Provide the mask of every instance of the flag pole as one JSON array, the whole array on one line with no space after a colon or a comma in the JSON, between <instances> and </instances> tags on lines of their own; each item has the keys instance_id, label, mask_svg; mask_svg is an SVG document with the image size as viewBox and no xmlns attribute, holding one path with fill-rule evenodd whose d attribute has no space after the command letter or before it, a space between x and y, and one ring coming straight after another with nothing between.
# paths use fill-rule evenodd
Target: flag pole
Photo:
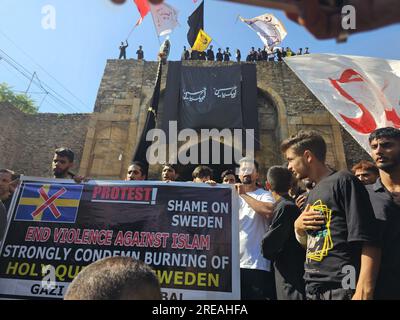
<instances>
[{"instance_id":1,"label":"flag pole","mask_svg":"<svg viewBox=\"0 0 400 320\"><path fill-rule=\"evenodd\" d=\"M153 14L151 8L150 11L152 18L154 26L155 31L158 39L159 45L161 46L160 36L158 34L157 30L156 25Z\"/></svg>"},{"instance_id":2,"label":"flag pole","mask_svg":"<svg viewBox=\"0 0 400 320\"><path fill-rule=\"evenodd\" d=\"M156 78L156 83L153 92L151 104L147 111L146 120L138 143L136 146L133 156L132 161L138 161L142 162L145 166L146 176L148 173L148 169L149 165L148 160L146 156L147 150L151 145L153 141L147 141L147 135L150 130L154 129L156 125L157 116L160 94L161 90L162 68L163 63L167 60L169 52L169 40L165 40L160 49L158 68ZM165 50L168 45L168 51ZM161 53L161 48L164 50Z\"/></svg>"}]
</instances>

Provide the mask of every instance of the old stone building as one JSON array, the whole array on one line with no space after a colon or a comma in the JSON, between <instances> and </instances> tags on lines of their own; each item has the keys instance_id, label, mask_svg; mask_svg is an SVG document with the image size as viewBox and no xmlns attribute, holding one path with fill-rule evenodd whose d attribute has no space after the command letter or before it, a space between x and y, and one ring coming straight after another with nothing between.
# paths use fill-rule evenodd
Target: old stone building
<instances>
[{"instance_id":1,"label":"old stone building","mask_svg":"<svg viewBox=\"0 0 400 320\"><path fill-rule=\"evenodd\" d=\"M98 93L93 114L71 114L63 115L42 113L34 115L24 114L10 105L4 103L0 104L0 167L5 167L32 176L51 176L50 166L54 149L63 146L70 147L76 154L76 171L88 177L102 179L123 179L144 125L147 110L150 105L157 71L157 62L132 60L108 60ZM289 136L304 128L317 130L324 136L328 145L328 164L338 169L343 169L368 156L306 87L284 63L274 62L257 62L257 69L259 126L261 150L255 153L262 167L261 175L265 178L266 171L271 165L282 164L284 160L279 149L280 142ZM150 178L159 179L159 166L150 166ZM188 62L183 64L210 66L216 66L217 62ZM165 89L166 73L167 65L163 73L161 88ZM163 101L161 97L159 116L163 111ZM218 165L212 167L219 172Z\"/></svg>"}]
</instances>

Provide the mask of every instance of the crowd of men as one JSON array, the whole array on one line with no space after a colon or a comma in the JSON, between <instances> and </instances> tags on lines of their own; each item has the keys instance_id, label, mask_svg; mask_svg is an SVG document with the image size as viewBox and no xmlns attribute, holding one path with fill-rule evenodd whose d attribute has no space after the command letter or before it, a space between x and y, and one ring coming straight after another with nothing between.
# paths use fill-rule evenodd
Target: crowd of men
<instances>
[{"instance_id":1,"label":"crowd of men","mask_svg":"<svg viewBox=\"0 0 400 320\"><path fill-rule=\"evenodd\" d=\"M276 48L272 51L269 51L265 46L263 49L259 48L256 50L253 46L247 55L245 62L268 61L283 61L283 57L289 57L297 55L310 54L309 49L310 48L306 47L303 53L303 48L298 48L300 49L295 54L289 47L285 48ZM189 50L184 46L181 58L183 60L197 60L225 62L233 60L232 55L228 46L223 52L221 48L218 48L216 55L214 52L213 45L210 45L207 51L201 51ZM235 54L235 62L242 62L242 57L240 49L236 49Z\"/></svg>"},{"instance_id":2,"label":"crowd of men","mask_svg":"<svg viewBox=\"0 0 400 320\"><path fill-rule=\"evenodd\" d=\"M242 59L241 51L237 48L233 57L229 47L226 47L224 51L220 48L218 48L216 54L214 51L213 45L210 45L207 51L188 50L186 46L184 46L181 58L183 60L196 60L225 62L233 60L241 63ZM265 46L263 49L259 48L256 51L254 46L248 53L245 60L246 62L267 61L283 61L283 58L297 55L310 54L308 46L304 49L300 47L296 54L289 47L283 48L276 48L272 51L268 51ZM126 48L129 46L127 40L124 45L122 41L119 48L120 52L119 59L126 59ZM144 52L141 44L136 52L137 60L144 60Z\"/></svg>"},{"instance_id":3,"label":"crowd of men","mask_svg":"<svg viewBox=\"0 0 400 320\"><path fill-rule=\"evenodd\" d=\"M375 130L369 138L373 162L362 161L354 166L351 172L346 170L336 171L326 164L327 145L318 133L311 131L301 131L281 143L281 150L288 163L284 166L274 166L268 169L266 186L261 186L259 179L259 164L253 159L245 158L240 161L237 176L234 170L225 170L220 177L213 177L213 169L202 165L195 168L192 174L192 181L196 183L208 183L210 187L216 184L215 180L227 184L232 184L239 196L239 222L241 299L320 300L372 299L400 299L400 130L388 127ZM4 235L7 209L18 182L18 175L7 169L0 169L0 237ZM74 154L70 149L62 148L55 151L52 166L54 177L59 179L72 178L80 184L85 178L72 173ZM80 298L72 290L82 290L89 281L92 285L92 299L99 298L101 293L94 275L101 272L89 272L85 273L91 280L86 279L83 273L75 279L80 284L71 285L67 297ZM127 169L126 180L147 180L147 168L142 162L134 161ZM179 166L172 164L164 164L160 173L160 180L167 182L179 180ZM101 269L114 264L122 272L129 272L130 261L118 260L110 262L100 262L94 267ZM120 297L125 298L135 296L132 292L121 291ZM146 297L159 297L157 286ZM130 281L124 281L119 284L125 288ZM86 291L83 296L89 298Z\"/></svg>"}]
</instances>

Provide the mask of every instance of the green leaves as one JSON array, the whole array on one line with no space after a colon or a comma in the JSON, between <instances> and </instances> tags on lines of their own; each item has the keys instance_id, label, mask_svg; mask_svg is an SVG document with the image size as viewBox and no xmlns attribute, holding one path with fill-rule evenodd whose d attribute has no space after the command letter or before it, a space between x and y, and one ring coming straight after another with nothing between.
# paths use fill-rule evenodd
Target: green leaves
<instances>
[{"instance_id":1,"label":"green leaves","mask_svg":"<svg viewBox=\"0 0 400 320\"><path fill-rule=\"evenodd\" d=\"M32 99L28 96L24 94L17 94L12 91L10 86L8 84L4 83L0 83L0 102L8 102L25 113L29 114L33 114L37 113L39 108L38 107Z\"/></svg>"}]
</instances>

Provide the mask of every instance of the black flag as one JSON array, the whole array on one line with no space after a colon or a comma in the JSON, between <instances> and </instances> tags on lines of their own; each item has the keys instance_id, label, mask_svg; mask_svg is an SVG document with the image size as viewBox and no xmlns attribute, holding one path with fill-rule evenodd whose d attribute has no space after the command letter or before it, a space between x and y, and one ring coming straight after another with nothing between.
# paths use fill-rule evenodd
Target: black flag
<instances>
[{"instance_id":1,"label":"black flag","mask_svg":"<svg viewBox=\"0 0 400 320\"><path fill-rule=\"evenodd\" d=\"M193 47L199 32L201 28L202 29L204 30L204 1L202 1L202 2L198 7L192 14L188 19L188 24L190 28L187 35L187 40L191 47Z\"/></svg>"},{"instance_id":2,"label":"black flag","mask_svg":"<svg viewBox=\"0 0 400 320\"><path fill-rule=\"evenodd\" d=\"M155 129L160 95L161 80L162 70L162 61L160 60L158 68L157 78L156 79L156 84L153 93L151 106L148 110L144 127L140 137L139 143L137 144L132 161L140 161L146 166L145 171L147 177L149 164L146 155L148 149L151 145L153 141L146 141L146 135L150 130Z\"/></svg>"}]
</instances>

